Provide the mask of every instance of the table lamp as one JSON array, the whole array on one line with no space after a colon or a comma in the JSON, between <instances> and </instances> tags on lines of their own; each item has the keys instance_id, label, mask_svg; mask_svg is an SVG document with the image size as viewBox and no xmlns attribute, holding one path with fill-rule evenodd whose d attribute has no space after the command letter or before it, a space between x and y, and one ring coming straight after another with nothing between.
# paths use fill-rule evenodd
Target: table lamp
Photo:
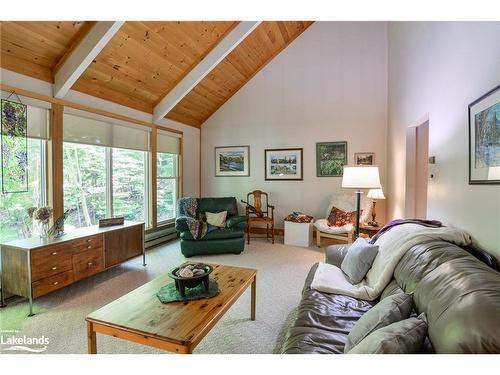
<instances>
[{"instance_id":1,"label":"table lamp","mask_svg":"<svg viewBox=\"0 0 500 375\"><path fill-rule=\"evenodd\" d=\"M372 210L372 221L368 223L368 225L377 227L379 225L376 221L376 200L381 200L385 199L382 188L377 188L379 189L370 189L366 197L372 199L372 205L373 203Z\"/></svg>"},{"instance_id":2,"label":"table lamp","mask_svg":"<svg viewBox=\"0 0 500 375\"><path fill-rule=\"evenodd\" d=\"M357 213L356 220L356 228L355 235L357 239L359 236L360 208L361 193L362 194L361 189L377 189L381 188L378 167L368 166L363 166L349 167L345 166L343 170L342 188L356 189L356 209Z\"/></svg>"}]
</instances>

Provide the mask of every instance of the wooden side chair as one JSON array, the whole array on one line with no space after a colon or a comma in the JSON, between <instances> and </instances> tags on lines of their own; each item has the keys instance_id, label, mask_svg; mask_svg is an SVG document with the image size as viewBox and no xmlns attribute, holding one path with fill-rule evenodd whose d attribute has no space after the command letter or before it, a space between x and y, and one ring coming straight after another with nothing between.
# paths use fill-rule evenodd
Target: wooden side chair
<instances>
[{"instance_id":1,"label":"wooden side chair","mask_svg":"<svg viewBox=\"0 0 500 375\"><path fill-rule=\"evenodd\" d=\"M266 225L266 238L272 238L272 244L274 244L274 206L269 204L268 199L268 193L259 190L255 190L247 194L246 208L247 224L247 243L250 244L250 233L251 227L257 227L261 225ZM264 198L265 202L262 202ZM270 228L271 230L271 236L270 233Z\"/></svg>"}]
</instances>

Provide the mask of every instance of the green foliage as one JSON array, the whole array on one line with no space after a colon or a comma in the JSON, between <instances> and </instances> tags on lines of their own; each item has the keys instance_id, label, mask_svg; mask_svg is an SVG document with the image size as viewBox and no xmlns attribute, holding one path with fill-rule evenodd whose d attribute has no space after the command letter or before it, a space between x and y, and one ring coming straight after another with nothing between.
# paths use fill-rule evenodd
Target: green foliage
<instances>
[{"instance_id":1,"label":"green foliage","mask_svg":"<svg viewBox=\"0 0 500 375\"><path fill-rule=\"evenodd\" d=\"M106 199L106 147L68 143L64 143L63 151L64 197L64 209L75 208L75 212L68 217L65 223L66 230L76 227L95 225L99 219L107 216ZM0 242L32 236L32 222L27 213L27 208L34 206L39 207L43 205L42 178L42 140L28 139L29 192L25 193L0 194ZM146 186L145 177L147 154L141 151L118 149L112 149L112 162L113 210L114 216L124 216L128 220L144 221L146 209ZM164 221L175 217L177 173L177 156L173 154L159 153L157 158L158 162L158 189L157 193L158 211L158 221Z\"/></svg>"},{"instance_id":2,"label":"green foliage","mask_svg":"<svg viewBox=\"0 0 500 375\"><path fill-rule=\"evenodd\" d=\"M43 203L43 196L41 192L42 169L41 162L42 141L37 139L28 139L28 191L23 193L10 193L0 194L0 242L4 242L19 238L24 238L32 235L32 231L33 223L27 212L28 208L34 206L40 207Z\"/></svg>"},{"instance_id":3,"label":"green foliage","mask_svg":"<svg viewBox=\"0 0 500 375\"><path fill-rule=\"evenodd\" d=\"M146 204L145 199L145 153L140 151L127 150L123 149L113 149L113 208L114 216L124 216L126 220L145 221L144 217Z\"/></svg>"},{"instance_id":4,"label":"green foliage","mask_svg":"<svg viewBox=\"0 0 500 375\"><path fill-rule=\"evenodd\" d=\"M176 195L177 182L175 178L177 175L176 168L177 170L177 156L173 154L163 153L157 153L157 160L157 217L158 223L175 217L175 210L177 194Z\"/></svg>"},{"instance_id":5,"label":"green foliage","mask_svg":"<svg viewBox=\"0 0 500 375\"><path fill-rule=\"evenodd\" d=\"M64 191L64 209L76 208L76 212L68 217L66 222L67 228L88 226L97 224L98 220L106 216L106 159L104 147L69 143L64 143L63 151Z\"/></svg>"},{"instance_id":6,"label":"green foliage","mask_svg":"<svg viewBox=\"0 0 500 375\"><path fill-rule=\"evenodd\" d=\"M342 176L344 163L344 162L343 158L342 160L336 160L320 161L320 175L323 176Z\"/></svg>"}]
</instances>

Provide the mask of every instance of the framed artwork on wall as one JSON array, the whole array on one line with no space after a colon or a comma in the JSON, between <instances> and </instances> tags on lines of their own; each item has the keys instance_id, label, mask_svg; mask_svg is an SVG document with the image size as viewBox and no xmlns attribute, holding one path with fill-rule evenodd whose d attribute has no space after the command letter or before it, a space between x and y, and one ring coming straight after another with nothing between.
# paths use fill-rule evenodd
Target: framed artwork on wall
<instances>
[{"instance_id":1,"label":"framed artwork on wall","mask_svg":"<svg viewBox=\"0 0 500 375\"><path fill-rule=\"evenodd\" d=\"M375 153L369 152L371 153L365 152L361 153L355 153L354 156L354 161L355 165L374 165L375 161Z\"/></svg>"},{"instance_id":2,"label":"framed artwork on wall","mask_svg":"<svg viewBox=\"0 0 500 375\"><path fill-rule=\"evenodd\" d=\"M249 146L237 146L215 147L215 177L231 177L250 176L250 171Z\"/></svg>"},{"instance_id":3,"label":"framed artwork on wall","mask_svg":"<svg viewBox=\"0 0 500 375\"><path fill-rule=\"evenodd\" d=\"M500 184L500 85L473 102L468 106L469 118L469 184Z\"/></svg>"},{"instance_id":4,"label":"framed artwork on wall","mask_svg":"<svg viewBox=\"0 0 500 375\"><path fill-rule=\"evenodd\" d=\"M303 148L285 148L281 149L265 149L265 180L303 180L303 165L302 161L303 155Z\"/></svg>"},{"instance_id":5,"label":"framed artwork on wall","mask_svg":"<svg viewBox=\"0 0 500 375\"><path fill-rule=\"evenodd\" d=\"M343 176L343 168L347 163L347 142L318 142L316 145L316 161L317 177L339 177Z\"/></svg>"},{"instance_id":6,"label":"framed artwork on wall","mask_svg":"<svg viewBox=\"0 0 500 375\"><path fill-rule=\"evenodd\" d=\"M7 99L1 99L1 130L0 137L2 154L1 159L1 167L2 193L22 193L28 191L28 149L27 126L27 106L19 102L11 101Z\"/></svg>"}]
</instances>

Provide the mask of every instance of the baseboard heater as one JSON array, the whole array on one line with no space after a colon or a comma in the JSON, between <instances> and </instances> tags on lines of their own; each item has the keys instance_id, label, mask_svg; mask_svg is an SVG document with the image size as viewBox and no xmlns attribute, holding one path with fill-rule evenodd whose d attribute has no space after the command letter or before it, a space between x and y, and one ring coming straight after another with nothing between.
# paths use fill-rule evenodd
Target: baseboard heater
<instances>
[{"instance_id":1,"label":"baseboard heater","mask_svg":"<svg viewBox=\"0 0 500 375\"><path fill-rule=\"evenodd\" d=\"M145 248L147 249L178 238L178 234L173 224L162 228L145 234Z\"/></svg>"}]
</instances>

